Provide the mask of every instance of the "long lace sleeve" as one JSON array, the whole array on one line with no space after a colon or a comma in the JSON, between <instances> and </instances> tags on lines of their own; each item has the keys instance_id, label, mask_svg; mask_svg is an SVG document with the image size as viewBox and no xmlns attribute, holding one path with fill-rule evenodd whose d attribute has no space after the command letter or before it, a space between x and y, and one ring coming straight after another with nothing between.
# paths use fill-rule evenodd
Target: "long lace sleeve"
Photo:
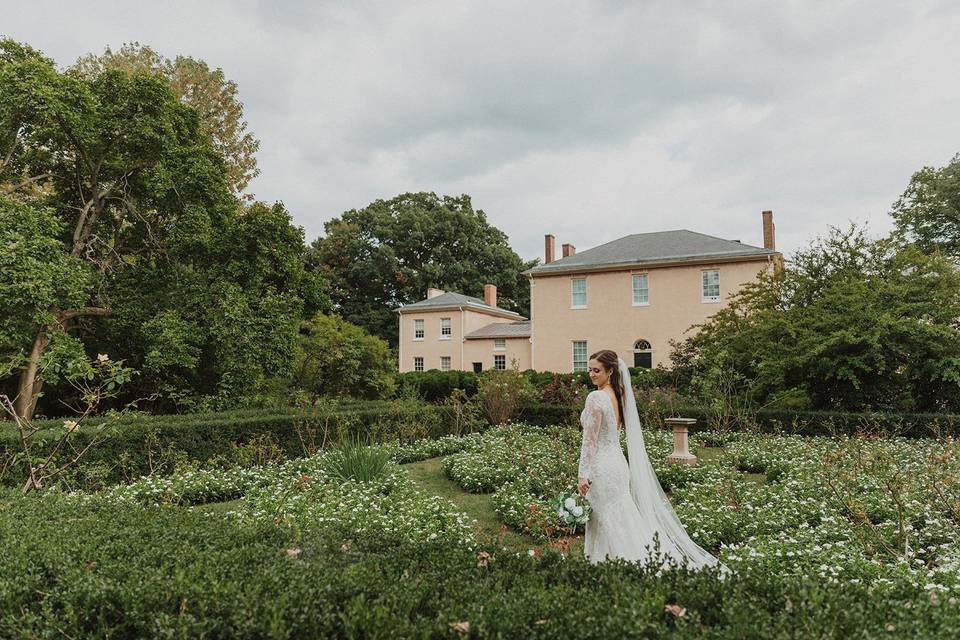
<instances>
[{"instance_id":1,"label":"long lace sleeve","mask_svg":"<svg viewBox=\"0 0 960 640\"><path fill-rule=\"evenodd\" d=\"M592 479L599 435L602 419L602 409L595 394L591 394L587 398L584 409L581 414L581 422L583 429L581 452L578 470L578 477L584 479Z\"/></svg>"}]
</instances>

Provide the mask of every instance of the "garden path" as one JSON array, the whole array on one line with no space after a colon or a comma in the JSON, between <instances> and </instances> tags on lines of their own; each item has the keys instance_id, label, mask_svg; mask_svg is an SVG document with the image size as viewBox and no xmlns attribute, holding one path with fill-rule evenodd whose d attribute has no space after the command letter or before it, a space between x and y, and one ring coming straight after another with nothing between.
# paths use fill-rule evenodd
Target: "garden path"
<instances>
[{"instance_id":1,"label":"garden path","mask_svg":"<svg viewBox=\"0 0 960 640\"><path fill-rule=\"evenodd\" d=\"M501 534L501 523L493 507L491 494L477 494L466 492L446 476L442 468L442 456L426 460L402 465L408 472L411 480L424 491L448 499L454 503L465 513L476 521L478 537L483 544L494 543ZM526 550L541 547L532 537L521 534L512 529L506 529L502 535L502 541L500 545L512 550Z\"/></svg>"}]
</instances>

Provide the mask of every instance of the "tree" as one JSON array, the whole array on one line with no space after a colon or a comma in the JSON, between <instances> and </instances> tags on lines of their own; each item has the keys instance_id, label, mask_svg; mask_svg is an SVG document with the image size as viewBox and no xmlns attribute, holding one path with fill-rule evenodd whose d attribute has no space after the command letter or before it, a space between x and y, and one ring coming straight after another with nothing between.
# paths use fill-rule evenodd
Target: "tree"
<instances>
[{"instance_id":1,"label":"tree","mask_svg":"<svg viewBox=\"0 0 960 640\"><path fill-rule=\"evenodd\" d=\"M488 223L482 210L474 210L469 196L451 197L422 192L403 194L390 200L378 200L363 209L348 211L325 224L326 235L314 241L308 261L312 267L321 271L329 280L334 310L344 318L395 345L398 339L395 307L424 299L428 287L436 287L482 298L484 283L498 286L498 306L527 315L529 307L529 284L521 272L536 262L524 263L508 244L506 234Z\"/></svg>"},{"instance_id":2,"label":"tree","mask_svg":"<svg viewBox=\"0 0 960 640\"><path fill-rule=\"evenodd\" d=\"M948 164L941 168L925 167L913 175L907 188L894 205L891 212L898 233L926 253L938 251L954 258L960 258L960 155L956 155Z\"/></svg>"},{"instance_id":3,"label":"tree","mask_svg":"<svg viewBox=\"0 0 960 640\"><path fill-rule=\"evenodd\" d=\"M305 270L303 229L293 226L282 204L267 205L257 202L242 207L237 215L226 218L216 232L202 225L189 224L166 245L167 259L138 263L117 274L113 281L116 300L111 317L103 322L90 346L99 350L120 346L122 354L142 373L127 389L135 397L152 397L155 410L171 411L202 408L198 403L218 408L255 403L272 382L289 378L297 352L301 319L330 308L322 278Z\"/></svg>"},{"instance_id":4,"label":"tree","mask_svg":"<svg viewBox=\"0 0 960 640\"><path fill-rule=\"evenodd\" d=\"M395 360L386 342L365 332L362 328L351 324L338 317L319 314L302 324L299 356L294 382L299 387L319 395L344 397L379 398L392 391Z\"/></svg>"},{"instance_id":5,"label":"tree","mask_svg":"<svg viewBox=\"0 0 960 640\"><path fill-rule=\"evenodd\" d=\"M87 317L111 315L109 283L111 272L160 253L170 233L186 220L205 218L207 224L214 227L234 209L223 175L223 162L201 130L196 112L178 101L164 81L151 75L106 71L90 81L72 73L58 73L52 62L30 48L5 40L0 43L0 138L2 142L0 183L8 185L3 197L32 200L53 210L63 231L60 238L66 256L83 262L93 286L84 303L63 308L55 304L34 311L34 336L20 378L16 409L24 418L32 415L44 381L37 374L39 362L54 336L68 332ZM83 296L76 291L69 302L79 302Z\"/></svg>"},{"instance_id":6,"label":"tree","mask_svg":"<svg viewBox=\"0 0 960 640\"><path fill-rule=\"evenodd\" d=\"M757 402L823 409L921 411L957 410L960 406L960 276L950 261L938 255L925 255L915 247L899 245L889 239L870 241L862 229L851 227L844 230L832 228L830 234L798 253L782 272L762 274L757 282L746 285L726 308L713 316L675 352L675 363L685 363L694 392L718 371L728 372L740 385L734 392L751 395Z\"/></svg>"},{"instance_id":7,"label":"tree","mask_svg":"<svg viewBox=\"0 0 960 640\"><path fill-rule=\"evenodd\" d=\"M214 147L225 161L227 181L234 193L239 195L259 173L255 156L260 144L247 129L247 122L243 120L243 105L240 101L236 83L227 79L221 67L211 70L205 62L186 56L178 56L172 60L163 57L147 46L135 42L125 44L116 52L108 48L99 56L91 54L79 59L74 68L83 78L94 80L106 71L122 71L130 75L145 73L156 74L168 82L175 95L181 102L195 108L200 117L201 128L213 141Z\"/></svg>"}]
</instances>

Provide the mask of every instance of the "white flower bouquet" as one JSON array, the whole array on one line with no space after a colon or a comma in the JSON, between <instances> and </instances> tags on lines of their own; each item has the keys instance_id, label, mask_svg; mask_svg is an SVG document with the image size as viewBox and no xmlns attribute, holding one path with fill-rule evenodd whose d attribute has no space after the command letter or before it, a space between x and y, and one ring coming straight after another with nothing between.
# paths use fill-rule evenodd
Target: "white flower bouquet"
<instances>
[{"instance_id":1,"label":"white flower bouquet","mask_svg":"<svg viewBox=\"0 0 960 640\"><path fill-rule=\"evenodd\" d=\"M592 508L587 499L574 492L567 492L549 502L554 509L561 522L570 528L570 533L573 534L578 526L584 525L588 522L592 512Z\"/></svg>"}]
</instances>

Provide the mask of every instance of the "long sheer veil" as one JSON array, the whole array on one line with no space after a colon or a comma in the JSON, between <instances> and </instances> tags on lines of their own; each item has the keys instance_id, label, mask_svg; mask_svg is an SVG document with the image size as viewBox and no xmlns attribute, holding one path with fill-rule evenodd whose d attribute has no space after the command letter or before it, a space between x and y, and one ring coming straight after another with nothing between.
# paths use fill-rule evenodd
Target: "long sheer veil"
<instances>
[{"instance_id":1,"label":"long sheer veil","mask_svg":"<svg viewBox=\"0 0 960 640\"><path fill-rule=\"evenodd\" d=\"M723 573L731 571L717 559L698 545L689 537L659 483L646 451L641 424L628 368L621 357L618 361L624 388L623 416L626 434L630 476L630 489L633 500L645 520L655 525L654 530L659 533L660 552L681 562L686 559L690 568L698 568L719 565Z\"/></svg>"}]
</instances>

